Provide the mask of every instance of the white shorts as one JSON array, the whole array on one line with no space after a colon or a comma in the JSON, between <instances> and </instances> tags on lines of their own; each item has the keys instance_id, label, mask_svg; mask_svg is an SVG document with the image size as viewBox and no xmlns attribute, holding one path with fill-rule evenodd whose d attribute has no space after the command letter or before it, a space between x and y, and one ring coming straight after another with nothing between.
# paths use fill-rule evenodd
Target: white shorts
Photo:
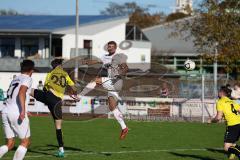
<instances>
[{"instance_id":1,"label":"white shorts","mask_svg":"<svg viewBox=\"0 0 240 160\"><path fill-rule=\"evenodd\" d=\"M117 100L121 100L121 99L118 92L121 91L123 84L123 80L121 79L113 79L106 77L102 77L102 84L103 88L107 90L108 92L108 97L113 97Z\"/></svg>"},{"instance_id":2,"label":"white shorts","mask_svg":"<svg viewBox=\"0 0 240 160\"><path fill-rule=\"evenodd\" d=\"M19 120L19 116L17 114L3 113L2 116L2 120L4 132L5 134L5 138L8 138L6 139L17 137L21 139L29 138L30 136L30 130L29 119L26 115L23 121L21 123Z\"/></svg>"}]
</instances>

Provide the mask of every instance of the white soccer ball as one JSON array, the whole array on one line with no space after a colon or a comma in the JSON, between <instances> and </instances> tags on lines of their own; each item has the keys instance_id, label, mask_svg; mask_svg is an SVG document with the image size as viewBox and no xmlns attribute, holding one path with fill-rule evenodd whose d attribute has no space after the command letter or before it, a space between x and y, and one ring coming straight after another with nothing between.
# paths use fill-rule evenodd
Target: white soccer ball
<instances>
[{"instance_id":1,"label":"white soccer ball","mask_svg":"<svg viewBox=\"0 0 240 160\"><path fill-rule=\"evenodd\" d=\"M195 69L196 65L194 61L188 59L188 60L185 61L184 64L185 69L190 71Z\"/></svg>"}]
</instances>

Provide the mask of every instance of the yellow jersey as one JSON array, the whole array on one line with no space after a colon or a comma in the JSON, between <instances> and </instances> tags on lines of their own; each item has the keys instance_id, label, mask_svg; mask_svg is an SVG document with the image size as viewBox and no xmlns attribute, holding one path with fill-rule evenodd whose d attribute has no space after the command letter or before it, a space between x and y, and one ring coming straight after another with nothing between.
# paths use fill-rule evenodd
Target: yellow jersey
<instances>
[{"instance_id":1,"label":"yellow jersey","mask_svg":"<svg viewBox=\"0 0 240 160\"><path fill-rule=\"evenodd\" d=\"M238 112L239 108L240 110L240 105L235 102L235 101L230 99L227 97L223 97L219 99L217 103L217 111L219 111L223 112L225 118L227 122L227 126L231 126L235 125L240 124L240 114Z\"/></svg>"},{"instance_id":2,"label":"yellow jersey","mask_svg":"<svg viewBox=\"0 0 240 160\"><path fill-rule=\"evenodd\" d=\"M68 86L72 86L76 85L74 83L69 76L67 72L65 72L61 67L57 67L50 72L47 75L44 85L46 89L52 91L54 95L55 95L60 98L63 98L65 91L66 87Z\"/></svg>"}]
</instances>

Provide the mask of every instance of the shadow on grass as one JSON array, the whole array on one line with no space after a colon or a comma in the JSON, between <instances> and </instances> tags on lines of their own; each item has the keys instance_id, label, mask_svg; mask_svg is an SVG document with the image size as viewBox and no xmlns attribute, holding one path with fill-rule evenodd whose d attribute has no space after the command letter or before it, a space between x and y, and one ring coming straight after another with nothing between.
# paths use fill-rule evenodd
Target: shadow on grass
<instances>
[{"instance_id":1,"label":"shadow on grass","mask_svg":"<svg viewBox=\"0 0 240 160\"><path fill-rule=\"evenodd\" d=\"M66 146L64 146L64 149L70 151L75 151L84 152L88 152L88 153L92 151L85 151L79 148L72 147ZM51 149L57 150L59 146L50 144L48 144L47 147Z\"/></svg>"},{"instance_id":2,"label":"shadow on grass","mask_svg":"<svg viewBox=\"0 0 240 160\"><path fill-rule=\"evenodd\" d=\"M205 157L197 155L187 154L183 154L172 152L169 153L179 157L193 158L199 160L216 160L218 159L214 159L209 157ZM227 154L223 149L210 148L206 148L206 152L207 151L215 153L219 153L223 155L223 157L228 155Z\"/></svg>"},{"instance_id":3,"label":"shadow on grass","mask_svg":"<svg viewBox=\"0 0 240 160\"><path fill-rule=\"evenodd\" d=\"M192 158L194 160L216 160L218 159L214 159L209 157L205 157L197 155L189 154L184 154L180 153L170 152L170 154L171 154L178 157L185 158Z\"/></svg>"},{"instance_id":4,"label":"shadow on grass","mask_svg":"<svg viewBox=\"0 0 240 160\"><path fill-rule=\"evenodd\" d=\"M38 154L47 156L45 155L50 156L56 157L55 156L55 155L51 153L44 151L39 151L36 146L36 150L31 148L27 150L29 151L27 152Z\"/></svg>"},{"instance_id":5,"label":"shadow on grass","mask_svg":"<svg viewBox=\"0 0 240 160\"><path fill-rule=\"evenodd\" d=\"M33 148L29 148L27 152L29 152L43 155L49 155L53 156L55 155L45 152L43 152L45 151L39 148L44 148L42 147L44 146L40 146L38 149L38 147L34 147L34 150ZM13 146L15 147L11 150L15 152L17 150L18 146ZM48 151L48 150L44 150L46 151Z\"/></svg>"},{"instance_id":6,"label":"shadow on grass","mask_svg":"<svg viewBox=\"0 0 240 160\"><path fill-rule=\"evenodd\" d=\"M222 149L217 149L207 148L207 152L208 151L216 153L220 153L225 154L227 153Z\"/></svg>"},{"instance_id":7,"label":"shadow on grass","mask_svg":"<svg viewBox=\"0 0 240 160\"><path fill-rule=\"evenodd\" d=\"M40 146L34 147L29 149L28 152L44 155L50 155L55 157L54 154L54 152L49 153L49 151L56 151L58 148L58 146L56 145L49 144L45 146ZM84 150L80 149L82 148L78 148L67 146L65 146L64 149L68 151L79 152L85 154L93 154L100 155L109 156L113 155L111 153L99 152Z\"/></svg>"}]
</instances>

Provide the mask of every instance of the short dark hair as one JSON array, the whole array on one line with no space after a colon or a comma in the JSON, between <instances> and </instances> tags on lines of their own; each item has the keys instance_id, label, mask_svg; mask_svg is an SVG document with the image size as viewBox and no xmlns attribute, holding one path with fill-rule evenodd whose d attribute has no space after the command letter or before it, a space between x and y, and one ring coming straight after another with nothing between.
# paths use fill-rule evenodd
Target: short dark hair
<instances>
[{"instance_id":1,"label":"short dark hair","mask_svg":"<svg viewBox=\"0 0 240 160\"><path fill-rule=\"evenodd\" d=\"M221 86L220 91L226 93L224 94L228 97L231 97L232 90L227 86Z\"/></svg>"},{"instance_id":2,"label":"short dark hair","mask_svg":"<svg viewBox=\"0 0 240 160\"><path fill-rule=\"evenodd\" d=\"M31 70L34 70L34 66L35 66L34 62L31 60L23 60L20 64L21 69L21 73L33 71Z\"/></svg>"},{"instance_id":3,"label":"short dark hair","mask_svg":"<svg viewBox=\"0 0 240 160\"><path fill-rule=\"evenodd\" d=\"M110 41L106 44L108 45L112 44L116 46L114 47L117 47L117 43L114 41Z\"/></svg>"},{"instance_id":4,"label":"short dark hair","mask_svg":"<svg viewBox=\"0 0 240 160\"><path fill-rule=\"evenodd\" d=\"M60 65L62 65L63 61L63 59L54 59L51 63L51 65L53 69Z\"/></svg>"},{"instance_id":5,"label":"short dark hair","mask_svg":"<svg viewBox=\"0 0 240 160\"><path fill-rule=\"evenodd\" d=\"M231 85L230 84L226 84L227 89L228 88L231 88Z\"/></svg>"}]
</instances>

